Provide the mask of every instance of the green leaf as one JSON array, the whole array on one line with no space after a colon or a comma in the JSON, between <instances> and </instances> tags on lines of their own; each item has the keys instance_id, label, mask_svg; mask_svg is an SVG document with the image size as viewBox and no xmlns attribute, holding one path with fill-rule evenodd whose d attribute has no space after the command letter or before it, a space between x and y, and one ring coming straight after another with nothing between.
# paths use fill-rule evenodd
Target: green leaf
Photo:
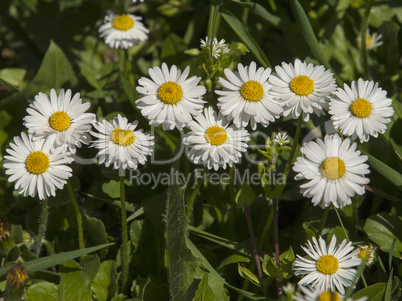
<instances>
[{"instance_id":1,"label":"green leaf","mask_svg":"<svg viewBox=\"0 0 402 301\"><path fill-rule=\"evenodd\" d=\"M228 265L235 263L244 262L250 262L250 258L245 256L235 254L233 255L232 255L227 258L219 265L218 270L220 272L222 272L223 268L227 266Z\"/></svg>"},{"instance_id":2,"label":"green leaf","mask_svg":"<svg viewBox=\"0 0 402 301\"><path fill-rule=\"evenodd\" d=\"M185 214L184 199L184 189L177 185L170 185L168 189L168 194L166 206L166 252L168 263L168 268L170 288L172 300L183 301L187 301L192 299L195 293L196 287L194 287L193 283L196 279L196 274L195 270L198 265L198 260L196 260L187 247L186 243L187 231L187 223Z\"/></svg>"},{"instance_id":3,"label":"green leaf","mask_svg":"<svg viewBox=\"0 0 402 301\"><path fill-rule=\"evenodd\" d=\"M111 180L107 183L104 183L102 186L102 191L112 198L119 198L120 196L120 183L119 181Z\"/></svg>"},{"instance_id":4,"label":"green leaf","mask_svg":"<svg viewBox=\"0 0 402 301\"><path fill-rule=\"evenodd\" d=\"M271 257L265 254L264 257L262 264L262 267L263 271L265 274L274 278L278 278L282 279L283 277L282 272L281 272L273 261Z\"/></svg>"},{"instance_id":5,"label":"green leaf","mask_svg":"<svg viewBox=\"0 0 402 301\"><path fill-rule=\"evenodd\" d=\"M262 18L262 19L275 26L277 26L280 24L281 18L272 14L268 11L261 5L255 2L243 2L236 0L230 0L233 2L247 8L253 13L257 15Z\"/></svg>"},{"instance_id":6,"label":"green leaf","mask_svg":"<svg viewBox=\"0 0 402 301\"><path fill-rule=\"evenodd\" d=\"M400 258L402 255L402 218L399 216L392 216L385 213L380 213L376 215L369 217L366 221L364 226L364 230L371 240L375 242L380 248L382 250L386 252L390 252L393 242L396 238L394 249L393 256Z\"/></svg>"},{"instance_id":7,"label":"green leaf","mask_svg":"<svg viewBox=\"0 0 402 301\"><path fill-rule=\"evenodd\" d=\"M295 256L292 247L289 247L289 249L281 254L280 257L280 263L281 269L283 272L284 273L283 277L285 277L293 272L293 268L292 265L295 259Z\"/></svg>"},{"instance_id":8,"label":"green leaf","mask_svg":"<svg viewBox=\"0 0 402 301\"><path fill-rule=\"evenodd\" d=\"M58 301L72 301L70 300L79 301L92 301L92 293L88 286L90 281L81 270L79 264L72 260L67 262L60 266L59 271L61 278L61 282L59 288Z\"/></svg>"},{"instance_id":9,"label":"green leaf","mask_svg":"<svg viewBox=\"0 0 402 301\"><path fill-rule=\"evenodd\" d=\"M23 263L25 268L29 272L27 273L32 273L38 271L43 270L70 260L84 255L113 245L113 242L108 244L104 244L97 246L92 247L58 254L40 258L30 261ZM11 266L0 268L0 277L6 274L8 270Z\"/></svg>"},{"instance_id":10,"label":"green leaf","mask_svg":"<svg viewBox=\"0 0 402 301\"><path fill-rule=\"evenodd\" d=\"M368 161L369 165L382 175L384 177L387 179L398 188L402 190L402 174L398 173L398 172L381 161L364 151L362 151L363 154L368 156Z\"/></svg>"},{"instance_id":11,"label":"green leaf","mask_svg":"<svg viewBox=\"0 0 402 301\"><path fill-rule=\"evenodd\" d=\"M355 300L359 298L367 297L369 301L383 301L383 299L385 292L386 287L386 283L377 283L361 290L353 294L352 298Z\"/></svg>"},{"instance_id":12,"label":"green leaf","mask_svg":"<svg viewBox=\"0 0 402 301\"><path fill-rule=\"evenodd\" d=\"M238 264L238 271L240 276L248 280L255 285L259 287L260 285L259 281L256 275L253 273L247 268L241 266L241 264Z\"/></svg>"},{"instance_id":13,"label":"green leaf","mask_svg":"<svg viewBox=\"0 0 402 301\"><path fill-rule=\"evenodd\" d=\"M244 26L240 20L229 11L221 11L220 13L221 15L233 30L239 37L242 41L249 49L261 64L266 68L272 66L269 62L264 53L258 44L248 32L246 31Z\"/></svg>"},{"instance_id":14,"label":"green leaf","mask_svg":"<svg viewBox=\"0 0 402 301\"><path fill-rule=\"evenodd\" d=\"M136 250L138 248L138 244L140 240L142 232L143 224L143 220L134 220L130 225L130 229L129 233L130 239Z\"/></svg>"},{"instance_id":15,"label":"green leaf","mask_svg":"<svg viewBox=\"0 0 402 301\"><path fill-rule=\"evenodd\" d=\"M26 301L37 301L41 300L52 301L57 301L58 290L58 286L56 284L47 282L40 282L30 286L25 293Z\"/></svg>"},{"instance_id":16,"label":"green leaf","mask_svg":"<svg viewBox=\"0 0 402 301\"><path fill-rule=\"evenodd\" d=\"M111 299L117 292L118 287L117 282L118 275L116 269L116 261L109 260L101 263L100 267L98 272L93 280L90 285L92 292L93 290L95 300L100 301L106 301Z\"/></svg>"},{"instance_id":17,"label":"green leaf","mask_svg":"<svg viewBox=\"0 0 402 301\"><path fill-rule=\"evenodd\" d=\"M108 243L107 235L105 227L102 221L98 219L92 217L90 218L85 218L84 223L84 230L86 234L86 240L90 242L92 243L90 244L97 245L104 244ZM99 254L102 259L107 254L108 250L106 248L105 250L101 250Z\"/></svg>"},{"instance_id":18,"label":"green leaf","mask_svg":"<svg viewBox=\"0 0 402 301\"><path fill-rule=\"evenodd\" d=\"M308 18L306 14L303 9L303 8L297 0L291 0L291 6L296 19L301 31L315 58L328 69L332 69L322 50L321 46L318 42Z\"/></svg>"},{"instance_id":19,"label":"green leaf","mask_svg":"<svg viewBox=\"0 0 402 301\"><path fill-rule=\"evenodd\" d=\"M245 182L244 182L241 188L238 192L236 196L235 200L238 205L243 208L252 204L255 198L255 194L252 188Z\"/></svg>"},{"instance_id":20,"label":"green leaf","mask_svg":"<svg viewBox=\"0 0 402 301\"><path fill-rule=\"evenodd\" d=\"M391 301L391 296L392 288L393 270L392 268L388 279L387 284L385 291L384 301Z\"/></svg>"},{"instance_id":21,"label":"green leaf","mask_svg":"<svg viewBox=\"0 0 402 301\"><path fill-rule=\"evenodd\" d=\"M100 261L99 257L96 253L95 255L86 255L81 258L80 265L84 274L91 280L95 277L98 272L100 265Z\"/></svg>"},{"instance_id":22,"label":"green leaf","mask_svg":"<svg viewBox=\"0 0 402 301\"><path fill-rule=\"evenodd\" d=\"M14 68L8 68L0 70L0 85L3 85L8 87L16 91L20 91L19 87L21 84L23 80L26 73L26 69Z\"/></svg>"},{"instance_id":23,"label":"green leaf","mask_svg":"<svg viewBox=\"0 0 402 301\"><path fill-rule=\"evenodd\" d=\"M69 83L73 86L78 82L69 60L58 46L51 40L49 47L44 57L40 67L34 79L23 89L21 93L15 93L1 101L1 106L4 106L11 102L18 101L26 101L26 99L31 98L39 92L46 92L53 88L61 88L64 84Z\"/></svg>"},{"instance_id":24,"label":"green leaf","mask_svg":"<svg viewBox=\"0 0 402 301\"><path fill-rule=\"evenodd\" d=\"M193 297L193 301L206 301L204 300L212 301L217 300L217 299L213 292L208 283L208 273L205 272L203 277L199 285L194 298Z\"/></svg>"}]
</instances>

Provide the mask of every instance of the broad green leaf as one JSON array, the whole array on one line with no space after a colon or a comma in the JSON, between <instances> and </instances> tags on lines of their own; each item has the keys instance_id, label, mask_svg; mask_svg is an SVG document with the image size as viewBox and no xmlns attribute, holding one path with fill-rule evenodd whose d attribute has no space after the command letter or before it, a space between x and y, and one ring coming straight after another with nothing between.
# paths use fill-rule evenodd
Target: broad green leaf
<instances>
[{"instance_id":1,"label":"broad green leaf","mask_svg":"<svg viewBox=\"0 0 402 301\"><path fill-rule=\"evenodd\" d=\"M394 252L393 256L400 258L402 255L402 218L399 216L392 216L385 213L380 213L376 215L369 217L366 221L364 226L364 230L371 240L375 242L380 248L382 250L389 253L394 240L396 239L394 247Z\"/></svg>"},{"instance_id":2,"label":"broad green leaf","mask_svg":"<svg viewBox=\"0 0 402 301\"><path fill-rule=\"evenodd\" d=\"M41 300L52 301L57 301L58 291L58 287L56 284L47 282L39 282L28 287L28 288L25 294L26 300L27 301L37 301Z\"/></svg>"},{"instance_id":3,"label":"broad green leaf","mask_svg":"<svg viewBox=\"0 0 402 301\"><path fill-rule=\"evenodd\" d=\"M47 93L52 88L61 88L64 84L69 83L72 87L77 83L77 79L69 60L58 46L51 40L50 44L44 57L40 67L34 79L23 89L21 93L15 93L1 101L1 106L4 106L11 102L20 101L25 101L30 98L31 98L39 92Z\"/></svg>"},{"instance_id":4,"label":"broad green leaf","mask_svg":"<svg viewBox=\"0 0 402 301\"><path fill-rule=\"evenodd\" d=\"M104 301L111 300L116 293L118 288L117 281L118 275L116 269L116 261L109 260L101 263L100 267L98 272L93 280L90 285L92 291L94 295L95 300L100 301Z\"/></svg>"},{"instance_id":5,"label":"broad green leaf","mask_svg":"<svg viewBox=\"0 0 402 301\"><path fill-rule=\"evenodd\" d=\"M199 285L194 298L193 297L193 301L204 301L206 300L211 301L218 300L214 294L208 283L208 274L209 273L205 272L203 277Z\"/></svg>"},{"instance_id":6,"label":"broad green leaf","mask_svg":"<svg viewBox=\"0 0 402 301\"><path fill-rule=\"evenodd\" d=\"M58 301L72 301L70 300L79 301L92 301L92 293L89 287L90 279L82 272L78 263L72 260L67 262L60 266L59 271L61 278L61 282L59 288Z\"/></svg>"},{"instance_id":7,"label":"broad green leaf","mask_svg":"<svg viewBox=\"0 0 402 301\"><path fill-rule=\"evenodd\" d=\"M81 74L83 75L90 85L96 89L97 89L101 90L102 88L99 83L96 77L96 75L93 69L88 66L89 65L82 64L81 68L80 69Z\"/></svg>"},{"instance_id":8,"label":"broad green leaf","mask_svg":"<svg viewBox=\"0 0 402 301\"><path fill-rule=\"evenodd\" d=\"M242 255L233 254L235 255L232 255L227 258L219 265L218 270L220 272L222 272L223 268L227 266L228 265L235 263L244 262L250 262L250 258Z\"/></svg>"},{"instance_id":9,"label":"broad green leaf","mask_svg":"<svg viewBox=\"0 0 402 301\"><path fill-rule=\"evenodd\" d=\"M81 258L80 265L84 274L91 280L95 277L98 272L100 265L100 261L99 257L96 253L95 255L86 255Z\"/></svg>"},{"instance_id":10,"label":"broad green leaf","mask_svg":"<svg viewBox=\"0 0 402 301\"><path fill-rule=\"evenodd\" d=\"M29 272L27 273L32 273L38 271L43 270L70 260L101 249L111 246L113 243L105 244L88 248L63 253L49 256L40 258L30 261L23 263L25 268ZM5 275L8 270L11 266L0 268L0 276Z\"/></svg>"},{"instance_id":11,"label":"broad green leaf","mask_svg":"<svg viewBox=\"0 0 402 301\"><path fill-rule=\"evenodd\" d=\"M402 174L399 173L395 170L376 158L364 151L362 151L363 154L368 156L368 161L369 165L373 168L398 188L402 190Z\"/></svg>"},{"instance_id":12,"label":"broad green leaf","mask_svg":"<svg viewBox=\"0 0 402 301\"><path fill-rule=\"evenodd\" d=\"M315 58L328 69L332 68L331 67L322 50L321 46L318 42L312 27L308 18L303 8L297 0L291 0L291 6L301 31Z\"/></svg>"},{"instance_id":13,"label":"broad green leaf","mask_svg":"<svg viewBox=\"0 0 402 301\"><path fill-rule=\"evenodd\" d=\"M387 301L391 301L392 284L393 274L393 270L392 268L387 282L387 287L386 285L384 300Z\"/></svg>"},{"instance_id":14,"label":"broad green leaf","mask_svg":"<svg viewBox=\"0 0 402 301\"><path fill-rule=\"evenodd\" d=\"M277 26L280 24L281 18L272 14L263 7L262 5L255 2L243 2L236 0L231 0L231 1L249 9L251 12L257 15L269 23L270 23L275 26Z\"/></svg>"},{"instance_id":15,"label":"broad green leaf","mask_svg":"<svg viewBox=\"0 0 402 301\"><path fill-rule=\"evenodd\" d=\"M16 91L20 91L20 87L26 73L26 69L14 68L8 68L0 70L0 85L3 85L8 87Z\"/></svg>"},{"instance_id":16,"label":"broad green leaf","mask_svg":"<svg viewBox=\"0 0 402 301\"><path fill-rule=\"evenodd\" d=\"M260 285L258 278L258 277L247 268L243 267L239 262L238 267L238 271L240 276L248 280L255 285L259 287Z\"/></svg>"},{"instance_id":17,"label":"broad green leaf","mask_svg":"<svg viewBox=\"0 0 402 301\"><path fill-rule=\"evenodd\" d=\"M104 244L108 243L107 235L105 227L102 221L101 220L96 218L91 217L89 218L85 218L84 221L84 231L86 235L86 241L88 241L93 245L97 245ZM101 258L102 258L107 255L108 249L103 249L105 250L101 250L99 254Z\"/></svg>"},{"instance_id":18,"label":"broad green leaf","mask_svg":"<svg viewBox=\"0 0 402 301\"><path fill-rule=\"evenodd\" d=\"M249 206L253 203L255 198L255 194L252 188L245 182L244 182L237 194L235 200L238 205L243 208L247 206Z\"/></svg>"},{"instance_id":19,"label":"broad green leaf","mask_svg":"<svg viewBox=\"0 0 402 301\"><path fill-rule=\"evenodd\" d=\"M352 298L355 299L366 297L368 298L368 301L383 301L384 296L387 283L377 283L375 284L367 287L353 294Z\"/></svg>"},{"instance_id":20,"label":"broad green leaf","mask_svg":"<svg viewBox=\"0 0 402 301\"><path fill-rule=\"evenodd\" d=\"M187 247L186 243L187 231L187 224L184 203L184 192L183 188L177 185L170 185L168 189L168 194L166 206L166 252L168 263L168 269L170 288L172 300L182 301L186 301L190 300L194 297L196 288L192 286L193 282L196 281L196 268L198 265L198 260L196 260Z\"/></svg>"},{"instance_id":21,"label":"broad green leaf","mask_svg":"<svg viewBox=\"0 0 402 301\"><path fill-rule=\"evenodd\" d=\"M271 257L265 254L264 257L262 264L262 268L264 273L269 276L282 279L283 277L281 270L278 269L278 268Z\"/></svg>"},{"instance_id":22,"label":"broad green leaf","mask_svg":"<svg viewBox=\"0 0 402 301\"><path fill-rule=\"evenodd\" d=\"M111 180L107 183L104 183L102 186L102 191L108 195L112 198L119 198L120 196L120 183L119 181Z\"/></svg>"},{"instance_id":23,"label":"broad green leaf","mask_svg":"<svg viewBox=\"0 0 402 301\"><path fill-rule=\"evenodd\" d=\"M239 37L242 41L249 49L261 64L266 68L272 66L269 62L264 53L258 44L248 32L246 31L244 26L240 20L234 15L228 11L221 11L220 13L221 15L233 30Z\"/></svg>"},{"instance_id":24,"label":"broad green leaf","mask_svg":"<svg viewBox=\"0 0 402 301\"><path fill-rule=\"evenodd\" d=\"M280 256L280 267L284 274L283 276L285 277L293 272L293 268L292 265L295 259L295 256L292 247L290 247L287 251L283 252Z\"/></svg>"},{"instance_id":25,"label":"broad green leaf","mask_svg":"<svg viewBox=\"0 0 402 301\"><path fill-rule=\"evenodd\" d=\"M209 273L208 278L208 283L216 298L220 301L228 301L229 299L227 295L226 291L223 284L227 284L224 279L220 275L211 265L198 249L187 236L186 238L186 244L188 248L191 252L194 257L201 261L202 268L206 269Z\"/></svg>"},{"instance_id":26,"label":"broad green leaf","mask_svg":"<svg viewBox=\"0 0 402 301\"><path fill-rule=\"evenodd\" d=\"M138 248L138 244L140 240L142 232L143 224L143 220L135 220L130 224L130 228L129 233L130 239L136 250Z\"/></svg>"}]
</instances>

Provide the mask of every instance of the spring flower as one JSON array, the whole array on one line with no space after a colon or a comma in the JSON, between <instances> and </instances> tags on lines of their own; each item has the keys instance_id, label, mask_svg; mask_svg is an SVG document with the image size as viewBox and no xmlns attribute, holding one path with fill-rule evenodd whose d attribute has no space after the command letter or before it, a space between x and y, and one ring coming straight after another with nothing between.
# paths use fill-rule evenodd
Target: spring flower
<instances>
[{"instance_id":1,"label":"spring flower","mask_svg":"<svg viewBox=\"0 0 402 301\"><path fill-rule=\"evenodd\" d=\"M195 116L201 113L205 101L202 100L202 96L207 92L205 86L196 86L202 78L194 76L187 79L191 68L187 66L182 74L174 64L170 70L164 62L161 68L155 66L149 69L149 74L152 80L144 77L140 78L138 82L137 91L141 94L141 98L136 101L137 106L141 111L142 115L150 120L150 124L155 126L162 125L163 130L171 130L175 128L181 129L189 124Z\"/></svg>"},{"instance_id":2,"label":"spring flower","mask_svg":"<svg viewBox=\"0 0 402 301\"><path fill-rule=\"evenodd\" d=\"M220 113L217 117L216 113L210 106L204 110L204 114L197 116L194 121L190 124L191 132L187 133L183 140L183 144L190 146L190 150L188 154L190 160L196 164L202 163L210 169L214 168L216 171L220 167L226 168L226 165L232 166L235 163L239 162L243 152L245 152L248 146L246 142L249 140L249 133L244 129L238 129L233 125L229 126L229 122Z\"/></svg>"},{"instance_id":3,"label":"spring flower","mask_svg":"<svg viewBox=\"0 0 402 301\"><path fill-rule=\"evenodd\" d=\"M135 131L138 124L138 120L132 123L128 123L128 119L119 115L113 119L113 124L105 120L95 123L94 126L99 133L91 132L92 135L98 139L92 142L92 146L100 150L97 155L100 164L105 164L106 168L112 165L114 169L137 169L138 163L145 164L148 159L145 157L152 154L154 142L153 141L154 137L149 135L140 130Z\"/></svg>"},{"instance_id":4,"label":"spring flower","mask_svg":"<svg viewBox=\"0 0 402 301\"><path fill-rule=\"evenodd\" d=\"M282 63L282 67L278 66L274 67L276 72L270 76L269 83L272 87L271 92L274 96L284 108L284 117L292 113L293 119L297 119L302 113L304 121L308 121L311 114L315 113L319 116L325 112L323 111L328 109L327 98L336 88L335 80L330 70L325 70L324 66L316 66L302 62L296 58L294 65L290 64Z\"/></svg>"},{"instance_id":5,"label":"spring flower","mask_svg":"<svg viewBox=\"0 0 402 301\"><path fill-rule=\"evenodd\" d=\"M303 294L299 293L298 293L293 297L295 301L351 301L354 299L350 298L346 298L342 295L339 293L335 291L327 290L317 287L309 287L299 286L299 287ZM354 301L363 301L367 300L367 296L362 298L357 299Z\"/></svg>"},{"instance_id":6,"label":"spring flower","mask_svg":"<svg viewBox=\"0 0 402 301\"><path fill-rule=\"evenodd\" d=\"M226 43L225 45L225 40L223 39L218 42L217 38L215 36L212 42L212 56L216 59L220 58L220 56L225 54L229 52L229 48L228 47ZM212 39L207 36L205 40L205 41L201 39L201 49L205 50L208 53L210 53L211 40Z\"/></svg>"},{"instance_id":7,"label":"spring flower","mask_svg":"<svg viewBox=\"0 0 402 301\"><path fill-rule=\"evenodd\" d=\"M261 123L264 127L268 126L269 122L274 122L275 118L279 118L283 111L282 107L273 99L269 92L272 86L268 83L268 79L271 73L271 68L264 69L263 67L256 69L256 63L252 62L248 67L238 63L238 72L233 73L228 67L223 71L228 79L219 78L219 83L224 89L223 91L217 90L215 92L222 97L218 97L218 106L222 114L226 116L228 120L233 119L233 123L238 127L246 127L250 121L252 130L257 128L257 123Z\"/></svg>"},{"instance_id":8,"label":"spring flower","mask_svg":"<svg viewBox=\"0 0 402 301\"><path fill-rule=\"evenodd\" d=\"M383 36L382 34L379 34L375 32L371 34L370 34L369 30L367 30L366 35L366 50L371 50L380 46L384 44L383 43L381 40ZM360 50L361 48L361 35L358 35L357 38L357 45Z\"/></svg>"},{"instance_id":9,"label":"spring flower","mask_svg":"<svg viewBox=\"0 0 402 301\"><path fill-rule=\"evenodd\" d=\"M301 246L303 250L307 253L310 258L309 260L298 255L295 261L294 270L296 275L306 275L297 283L300 285L310 285L325 290L338 290L341 294L345 293L344 287L350 286L356 273L356 270L352 268L361 264L361 260L357 257L357 253L352 246L352 242L347 242L346 238L340 245L336 245L336 238L334 234L328 247L323 239L319 237L318 241L314 236L313 239L314 246L309 240L305 247Z\"/></svg>"},{"instance_id":10,"label":"spring flower","mask_svg":"<svg viewBox=\"0 0 402 301\"><path fill-rule=\"evenodd\" d=\"M14 137L14 143L10 143L10 148L5 150L9 155L4 156L5 160L4 166L6 170L5 174L10 175L8 182L15 182L15 189L21 194L25 196L29 195L34 198L38 194L40 200L50 196L55 196L55 188L62 189L68 178L72 176L72 169L66 165L74 161L63 146L52 150L52 141L43 139L41 140L33 141L31 136L22 132L21 137Z\"/></svg>"},{"instance_id":11,"label":"spring flower","mask_svg":"<svg viewBox=\"0 0 402 301\"><path fill-rule=\"evenodd\" d=\"M358 136L361 142L367 142L371 136L378 137L378 133L383 134L387 128L385 124L391 121L390 117L393 115L394 111L391 105L393 100L387 97L387 92L378 87L378 83L371 81L364 81L361 77L357 82L353 81L350 87L345 84L344 89L338 88L335 93L336 97L331 97L329 112L335 128L339 128L344 135L351 136L354 141Z\"/></svg>"},{"instance_id":12,"label":"spring flower","mask_svg":"<svg viewBox=\"0 0 402 301\"><path fill-rule=\"evenodd\" d=\"M72 93L70 89L65 92L61 90L58 97L54 88L50 92L50 97L43 93L39 93L35 98L35 100L27 109L28 115L23 118L25 127L27 127L28 131L32 136L34 140L44 139L52 141L53 147L66 146L72 154L76 152L76 147L80 147L84 144L88 144L90 140L89 132L95 119L95 114L91 113L85 113L90 106L90 103L83 103L78 92L71 99Z\"/></svg>"},{"instance_id":13,"label":"spring flower","mask_svg":"<svg viewBox=\"0 0 402 301\"><path fill-rule=\"evenodd\" d=\"M100 38L104 38L106 44L113 48L118 48L127 49L137 44L141 41L147 40L149 31L140 20L143 18L132 14L126 14L118 15L109 10L104 20L104 24L99 27Z\"/></svg>"},{"instance_id":14,"label":"spring flower","mask_svg":"<svg viewBox=\"0 0 402 301\"><path fill-rule=\"evenodd\" d=\"M7 284L8 285L15 289L19 289L25 286L29 278L29 277L28 273L24 266L21 262L16 262L7 272L6 276Z\"/></svg>"},{"instance_id":15,"label":"spring flower","mask_svg":"<svg viewBox=\"0 0 402 301\"><path fill-rule=\"evenodd\" d=\"M358 253L358 257L364 262L365 262L367 266L371 266L373 264L376 257L376 252L377 248L370 244L368 245L362 245L358 246L357 250L359 251Z\"/></svg>"},{"instance_id":16,"label":"spring flower","mask_svg":"<svg viewBox=\"0 0 402 301\"><path fill-rule=\"evenodd\" d=\"M284 143L285 144L289 143L289 140L287 140L288 136L286 132L282 132L281 134L280 132L275 134L275 137L273 141L274 142L280 145L281 147Z\"/></svg>"},{"instance_id":17,"label":"spring flower","mask_svg":"<svg viewBox=\"0 0 402 301\"><path fill-rule=\"evenodd\" d=\"M368 164L364 164L368 158L366 155L360 155L360 151L356 151L357 143L350 144L350 139L342 140L337 133L333 135L326 135L323 142L319 137L314 141L310 141L304 144L300 149L304 157L298 157L292 169L298 174L295 177L296 180L306 179L308 182L300 186L300 191L305 197L312 198L312 203L316 206L322 199L322 207L328 207L331 203L337 208L351 204L351 199L356 193L360 195L364 194L365 190L364 185L369 183L369 179L363 175L370 173Z\"/></svg>"}]
</instances>

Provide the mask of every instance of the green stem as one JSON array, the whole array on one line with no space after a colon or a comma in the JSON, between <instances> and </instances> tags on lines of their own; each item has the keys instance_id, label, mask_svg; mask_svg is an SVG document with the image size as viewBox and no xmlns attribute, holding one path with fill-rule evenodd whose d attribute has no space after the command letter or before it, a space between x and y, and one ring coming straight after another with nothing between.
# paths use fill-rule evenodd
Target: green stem
<instances>
[{"instance_id":1,"label":"green stem","mask_svg":"<svg viewBox=\"0 0 402 301\"><path fill-rule=\"evenodd\" d=\"M368 26L368 21L371 8L373 4L374 0L368 0L362 21L361 32L361 48L363 64L364 75L365 79L368 79L368 65L367 59L366 38L366 34Z\"/></svg>"},{"instance_id":2,"label":"green stem","mask_svg":"<svg viewBox=\"0 0 402 301\"><path fill-rule=\"evenodd\" d=\"M40 254L42 240L44 236L46 229L48 213L47 199L45 198L46 199L42 200L42 212L37 236L35 242L35 253L39 258L39 252Z\"/></svg>"},{"instance_id":3,"label":"green stem","mask_svg":"<svg viewBox=\"0 0 402 301\"><path fill-rule=\"evenodd\" d=\"M317 233L318 236L321 236L323 228L324 228L326 220L328 216L330 210L330 206L328 206L324 211Z\"/></svg>"},{"instance_id":4,"label":"green stem","mask_svg":"<svg viewBox=\"0 0 402 301\"><path fill-rule=\"evenodd\" d=\"M335 211L337 215L339 221L344 232L345 236L347 240L348 242L349 240L349 238L345 228L342 221L338 211L336 207L335 210Z\"/></svg>"},{"instance_id":5,"label":"green stem","mask_svg":"<svg viewBox=\"0 0 402 301\"><path fill-rule=\"evenodd\" d=\"M265 238L267 235L273 220L273 210L271 210L268 218L266 222L261 236L262 238L259 243L259 249L263 250L262 249L264 248Z\"/></svg>"},{"instance_id":6,"label":"green stem","mask_svg":"<svg viewBox=\"0 0 402 301\"><path fill-rule=\"evenodd\" d=\"M84 249L85 248L83 236L83 226L81 210L80 209L74 193L70 179L68 179L67 182L67 186L70 197L72 201L73 206L76 214L77 222L78 233L79 243L79 247L80 249Z\"/></svg>"},{"instance_id":7,"label":"green stem","mask_svg":"<svg viewBox=\"0 0 402 301\"><path fill-rule=\"evenodd\" d=\"M124 183L125 177L121 175L120 180L120 195L121 207L122 229L122 287L124 291L124 289L126 285L128 277L128 262L127 245L128 247L127 224L126 210L125 201L125 189Z\"/></svg>"}]
</instances>

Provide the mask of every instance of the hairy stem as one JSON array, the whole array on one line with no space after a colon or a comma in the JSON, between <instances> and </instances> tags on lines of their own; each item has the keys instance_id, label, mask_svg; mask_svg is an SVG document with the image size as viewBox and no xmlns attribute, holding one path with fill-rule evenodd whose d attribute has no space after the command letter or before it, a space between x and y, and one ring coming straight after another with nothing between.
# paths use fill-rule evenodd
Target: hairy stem
<instances>
[{"instance_id":1,"label":"hairy stem","mask_svg":"<svg viewBox=\"0 0 402 301\"><path fill-rule=\"evenodd\" d=\"M83 236L83 224L81 211L80 209L74 193L70 179L68 179L67 182L67 186L70 197L72 201L73 206L76 214L77 221L78 235L79 243L79 247L80 249L84 249L85 248Z\"/></svg>"},{"instance_id":2,"label":"hairy stem","mask_svg":"<svg viewBox=\"0 0 402 301\"><path fill-rule=\"evenodd\" d=\"M38 234L35 240L35 253L39 258L39 254L41 249L41 244L45 234L47 224L48 210L47 200L46 197L43 201L42 199L42 212L39 225Z\"/></svg>"},{"instance_id":3,"label":"hairy stem","mask_svg":"<svg viewBox=\"0 0 402 301\"><path fill-rule=\"evenodd\" d=\"M126 285L128 277L128 256L127 252L128 240L127 232L128 234L127 227L127 219L126 215L125 198L125 188L124 183L125 177L121 175L120 180L120 194L121 208L122 230L122 288L124 289Z\"/></svg>"}]
</instances>

